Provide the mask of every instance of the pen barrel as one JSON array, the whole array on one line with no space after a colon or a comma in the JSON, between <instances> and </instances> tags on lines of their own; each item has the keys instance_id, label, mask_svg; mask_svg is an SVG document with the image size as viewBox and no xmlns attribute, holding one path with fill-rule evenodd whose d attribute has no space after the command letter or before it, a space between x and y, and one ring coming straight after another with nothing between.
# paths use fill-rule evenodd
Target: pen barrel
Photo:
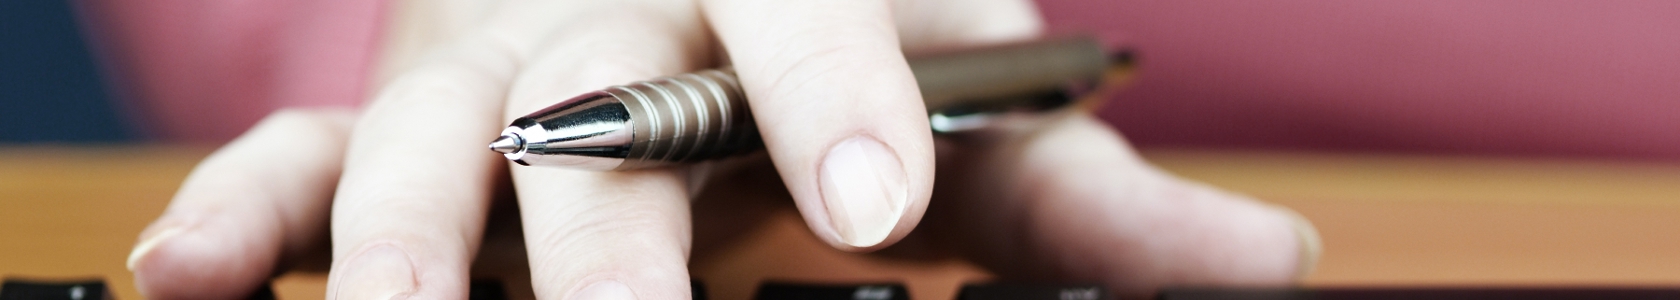
<instances>
[{"instance_id":1,"label":"pen barrel","mask_svg":"<svg viewBox=\"0 0 1680 300\"><path fill-rule=\"evenodd\" d=\"M959 49L955 51L926 53L907 57L929 112L937 114L943 111L956 108L984 110L1022 105L1023 99L1039 99L1048 94L1065 102L1078 97L1077 93L1095 88L1112 65L1107 52L1095 38L1074 36L1055 39L989 46L977 49Z\"/></svg>"},{"instance_id":2,"label":"pen barrel","mask_svg":"<svg viewBox=\"0 0 1680 300\"><path fill-rule=\"evenodd\" d=\"M762 145L740 85L732 69L725 68L676 75L607 88L603 91L620 99L633 120L634 140L622 165L615 169L623 170L655 167L670 164L700 161L756 149Z\"/></svg>"},{"instance_id":3,"label":"pen barrel","mask_svg":"<svg viewBox=\"0 0 1680 300\"><path fill-rule=\"evenodd\" d=\"M753 150L763 146L741 87L733 69L726 67L665 77L607 88L603 91L620 99L633 120L634 140L619 170L637 169L700 161ZM961 110L985 110L1021 105L1022 99L1040 98L1045 92L1060 93L1080 85L1095 85L1109 66L1104 49L1092 38L1072 37L911 56L908 60L929 111L935 113L950 109ZM1058 95L1052 98L1070 100L1072 95Z\"/></svg>"},{"instance_id":4,"label":"pen barrel","mask_svg":"<svg viewBox=\"0 0 1680 300\"><path fill-rule=\"evenodd\" d=\"M490 147L519 165L552 165L601 170L608 169L627 170L701 161L757 149L763 145L735 70L726 67L619 85L572 98L514 121ZM1002 112L1043 110L1067 105L1084 89L1095 87L1111 67L1105 52L1095 40L1087 38L1063 38L907 57L932 119L941 118L971 120ZM933 130L944 132L970 124L958 120L945 127L935 124Z\"/></svg>"}]
</instances>

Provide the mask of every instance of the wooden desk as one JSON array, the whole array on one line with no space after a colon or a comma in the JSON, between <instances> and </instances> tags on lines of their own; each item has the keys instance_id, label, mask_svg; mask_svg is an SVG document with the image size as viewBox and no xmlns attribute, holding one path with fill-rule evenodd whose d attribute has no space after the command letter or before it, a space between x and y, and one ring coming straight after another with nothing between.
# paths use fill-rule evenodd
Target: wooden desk
<instances>
[{"instance_id":1,"label":"wooden desk","mask_svg":"<svg viewBox=\"0 0 1680 300\"><path fill-rule=\"evenodd\" d=\"M1383 285L1680 285L1680 166L1577 161L1450 158L1409 156L1207 152L1158 150L1145 152L1147 157L1171 171L1292 207L1314 221L1323 235L1326 250L1318 270L1304 281L1311 286ZM185 174L210 149L189 147L131 146L85 148L31 146L0 148L0 275L54 278L101 276L111 282L118 299L140 299L123 262L139 231L160 212ZM986 276L983 271L962 261L905 262L834 252L812 240L795 214L785 213L723 254L695 259L694 272L711 287L715 299L745 299L763 277L829 280L876 278L903 278L919 299L947 299L960 282ZM293 274L276 282L281 299L315 299L324 294L324 274Z\"/></svg>"}]
</instances>

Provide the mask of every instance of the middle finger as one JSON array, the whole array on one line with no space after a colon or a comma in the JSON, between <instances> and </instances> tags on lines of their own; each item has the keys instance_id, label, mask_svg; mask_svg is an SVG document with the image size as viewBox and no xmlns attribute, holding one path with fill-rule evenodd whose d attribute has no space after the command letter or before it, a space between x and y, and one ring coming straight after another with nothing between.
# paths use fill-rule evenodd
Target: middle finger
<instances>
[{"instance_id":1,"label":"middle finger","mask_svg":"<svg viewBox=\"0 0 1680 300\"><path fill-rule=\"evenodd\" d=\"M618 172L596 172L547 167L512 166L512 174L521 209L536 295L544 299L684 299L691 296L686 264L691 243L691 229L686 182L683 172L671 168ZM558 17L568 19L550 32L550 39L513 84L505 113L507 121L592 89L695 69L708 57L705 35L691 4L684 0L658 4L617 2L567 6L563 11L574 12Z\"/></svg>"}]
</instances>

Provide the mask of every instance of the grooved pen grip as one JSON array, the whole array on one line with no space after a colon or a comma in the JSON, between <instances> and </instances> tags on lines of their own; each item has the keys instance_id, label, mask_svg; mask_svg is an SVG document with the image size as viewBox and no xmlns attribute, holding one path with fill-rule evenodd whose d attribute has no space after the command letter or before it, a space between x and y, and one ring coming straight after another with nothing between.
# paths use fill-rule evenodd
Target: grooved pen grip
<instances>
[{"instance_id":1,"label":"grooved pen grip","mask_svg":"<svg viewBox=\"0 0 1680 300\"><path fill-rule=\"evenodd\" d=\"M741 88L732 69L725 68L682 74L610 87L604 91L622 100L634 123L634 140L624 164L617 169L633 169L704 160L754 149L762 144Z\"/></svg>"}]
</instances>

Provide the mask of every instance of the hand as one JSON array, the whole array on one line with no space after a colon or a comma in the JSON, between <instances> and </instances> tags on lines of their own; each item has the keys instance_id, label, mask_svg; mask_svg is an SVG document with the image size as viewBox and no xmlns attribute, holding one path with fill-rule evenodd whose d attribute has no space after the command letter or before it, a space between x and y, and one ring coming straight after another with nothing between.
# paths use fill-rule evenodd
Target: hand
<instances>
[{"instance_id":1,"label":"hand","mask_svg":"<svg viewBox=\"0 0 1680 300\"><path fill-rule=\"evenodd\" d=\"M471 260L479 252L488 213L499 183L510 178L516 192L535 293L542 299L617 297L665 299L688 297L686 262L692 246L689 180L701 171L680 168L606 173L530 167L511 168L482 145L511 119L586 90L716 65L718 45L726 49L742 81L775 168L815 235L837 248L856 251L877 250L903 239L928 211L929 229L942 245L958 249L1006 275L1102 281L1124 293L1138 295L1165 284L1273 284L1291 281L1311 259L1310 229L1290 213L1175 179L1141 163L1112 131L1086 116L1071 116L1041 129L942 141L940 173L939 210L927 210L934 195L935 147L920 100L900 49L988 43L1033 37L1041 26L1028 2L1011 0L867 1L674 0L670 1L569 1L501 3L477 26L383 88L359 118L343 110L279 112L203 162L190 176L165 214L143 233L130 262L142 292L152 298L230 298L242 296L274 273L282 262L295 261L331 240L330 298L464 298Z\"/></svg>"}]
</instances>

